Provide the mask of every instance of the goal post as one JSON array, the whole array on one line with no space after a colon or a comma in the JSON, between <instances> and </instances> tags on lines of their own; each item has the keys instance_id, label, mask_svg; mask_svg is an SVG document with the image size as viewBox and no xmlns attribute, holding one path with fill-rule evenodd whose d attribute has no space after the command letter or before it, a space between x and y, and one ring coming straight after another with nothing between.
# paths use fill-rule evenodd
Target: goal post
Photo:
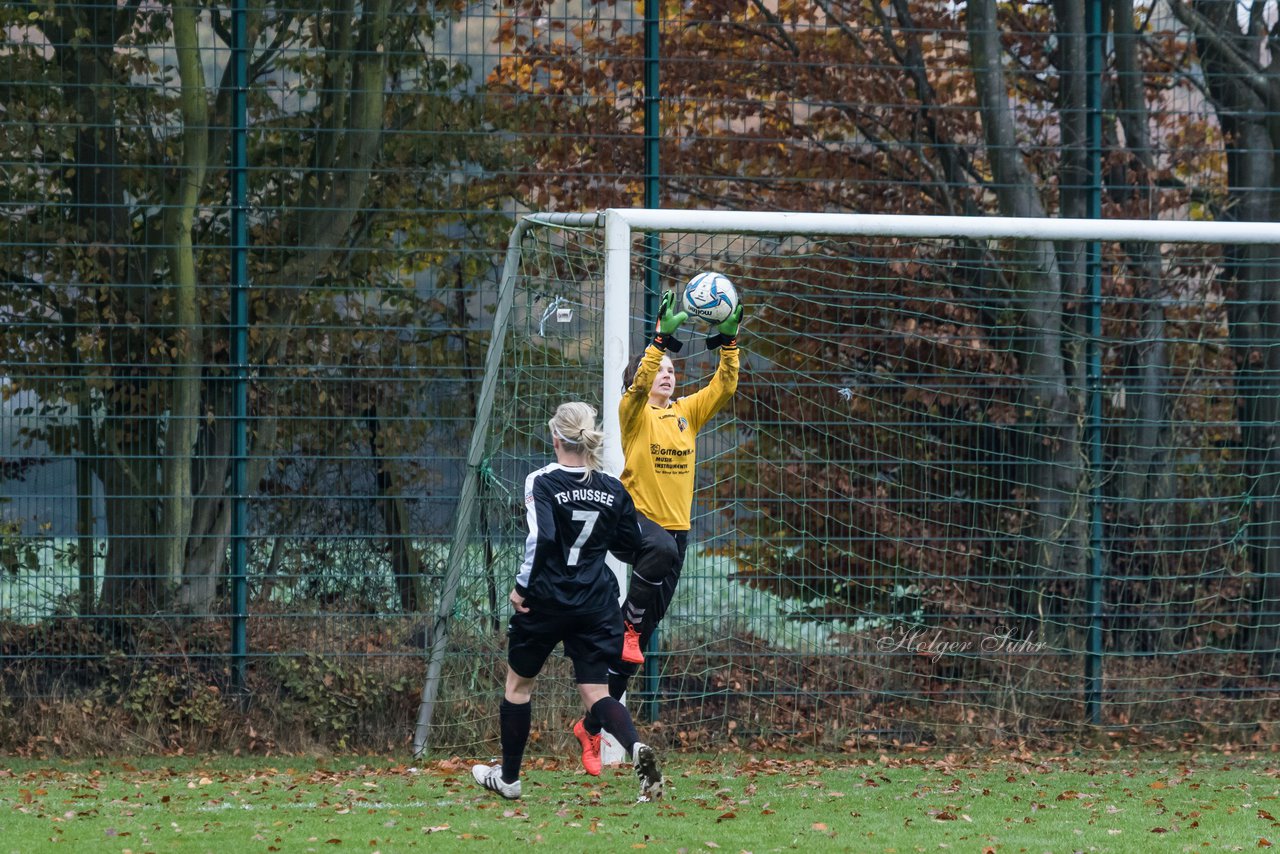
<instances>
[{"instance_id":1,"label":"goal post","mask_svg":"<svg viewBox=\"0 0 1280 854\"><path fill-rule=\"evenodd\" d=\"M889 743L971 743L973 734L1047 737L1075 727L1177 729L1205 719L1229 728L1257 720L1266 694L1248 678L1229 701L1212 692L1229 674L1252 673L1276 628L1270 583L1256 575L1249 504L1259 499L1250 425L1231 404L1239 394L1260 395L1279 381L1256 371L1241 386L1231 325L1238 292L1270 282L1280 224L726 211L611 209L594 213L528 214L515 226L492 305L494 319L452 539L426 639L427 672L414 739L415 754L493 744L502 671L506 600L523 540L518 491L525 475L549 455L541 429L556 404L575 397L597 404L605 428L607 469L623 468L617 415L623 367L652 331L644 312L641 235L659 235L659 278L668 288L707 268L734 279L745 304L743 382L732 406L700 435L693 543L659 656L660 727L671 742L810 743L844 748ZM563 662L552 661L536 695L535 727L562 741L580 708ZM695 322L682 328L681 388L697 387L715 370ZM1204 685L1181 679L1190 661Z\"/></svg>"}]
</instances>

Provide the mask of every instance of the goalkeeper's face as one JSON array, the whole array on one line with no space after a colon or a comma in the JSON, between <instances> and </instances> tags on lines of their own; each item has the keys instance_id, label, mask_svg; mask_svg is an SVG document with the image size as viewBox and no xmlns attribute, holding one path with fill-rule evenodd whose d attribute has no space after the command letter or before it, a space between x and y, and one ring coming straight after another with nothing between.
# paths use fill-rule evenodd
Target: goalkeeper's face
<instances>
[{"instance_id":1,"label":"goalkeeper's face","mask_svg":"<svg viewBox=\"0 0 1280 854\"><path fill-rule=\"evenodd\" d=\"M651 386L649 401L650 405L666 408L674 395L676 384L676 374L672 360L664 356L658 371Z\"/></svg>"}]
</instances>

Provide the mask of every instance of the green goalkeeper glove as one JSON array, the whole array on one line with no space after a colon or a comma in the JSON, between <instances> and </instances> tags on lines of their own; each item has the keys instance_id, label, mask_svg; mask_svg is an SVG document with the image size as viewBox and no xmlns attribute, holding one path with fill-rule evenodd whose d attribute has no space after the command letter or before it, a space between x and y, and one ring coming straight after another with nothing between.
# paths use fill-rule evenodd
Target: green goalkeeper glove
<instances>
[{"instance_id":1,"label":"green goalkeeper glove","mask_svg":"<svg viewBox=\"0 0 1280 854\"><path fill-rule=\"evenodd\" d=\"M719 333L730 339L737 337L740 322L743 316L744 310L744 305L740 302L735 310L723 321L718 325Z\"/></svg>"},{"instance_id":2,"label":"green goalkeeper glove","mask_svg":"<svg viewBox=\"0 0 1280 854\"><path fill-rule=\"evenodd\" d=\"M717 326L717 333L707 338L707 349L714 349L727 344L731 345L736 344L736 339L744 312L744 305L740 302L733 312Z\"/></svg>"},{"instance_id":3,"label":"green goalkeeper glove","mask_svg":"<svg viewBox=\"0 0 1280 854\"><path fill-rule=\"evenodd\" d=\"M669 291L662 295L658 312L657 332L654 338L654 344L664 351L679 352L683 345L674 335L678 328L688 317L687 312L674 310L676 301L675 292Z\"/></svg>"}]
</instances>

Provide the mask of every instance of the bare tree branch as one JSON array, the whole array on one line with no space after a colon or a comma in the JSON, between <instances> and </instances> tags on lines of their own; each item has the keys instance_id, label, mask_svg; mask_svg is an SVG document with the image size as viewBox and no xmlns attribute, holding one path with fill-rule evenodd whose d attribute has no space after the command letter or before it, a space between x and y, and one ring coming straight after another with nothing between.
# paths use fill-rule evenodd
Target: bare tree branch
<instances>
[{"instance_id":1,"label":"bare tree branch","mask_svg":"<svg viewBox=\"0 0 1280 854\"><path fill-rule=\"evenodd\" d=\"M1175 16L1198 37L1210 44L1221 53L1224 60L1233 67L1259 98L1267 99L1271 88L1270 84L1257 65L1241 54L1235 44L1225 37L1217 27L1200 13L1180 0L1169 0L1169 5Z\"/></svg>"}]
</instances>

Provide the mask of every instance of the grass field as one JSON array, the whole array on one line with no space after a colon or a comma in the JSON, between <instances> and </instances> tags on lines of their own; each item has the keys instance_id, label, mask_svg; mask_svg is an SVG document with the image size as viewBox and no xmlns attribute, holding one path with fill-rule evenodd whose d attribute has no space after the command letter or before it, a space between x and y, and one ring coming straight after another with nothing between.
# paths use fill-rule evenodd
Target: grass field
<instances>
[{"instance_id":1,"label":"grass field","mask_svg":"<svg viewBox=\"0 0 1280 854\"><path fill-rule=\"evenodd\" d=\"M601 779L587 777L573 764L535 755L526 767L523 799L509 802L473 785L467 760L430 761L416 768L389 758L178 757L88 762L6 760L0 773L0 851L185 852L482 851L529 847L566 852L637 850L665 851L1040 852L1244 851L1280 846L1280 765L1271 755L1161 755L1154 757L1011 757L905 756L791 757L669 755L665 759L669 795L657 804L635 804L636 786L630 769L607 767Z\"/></svg>"}]
</instances>

